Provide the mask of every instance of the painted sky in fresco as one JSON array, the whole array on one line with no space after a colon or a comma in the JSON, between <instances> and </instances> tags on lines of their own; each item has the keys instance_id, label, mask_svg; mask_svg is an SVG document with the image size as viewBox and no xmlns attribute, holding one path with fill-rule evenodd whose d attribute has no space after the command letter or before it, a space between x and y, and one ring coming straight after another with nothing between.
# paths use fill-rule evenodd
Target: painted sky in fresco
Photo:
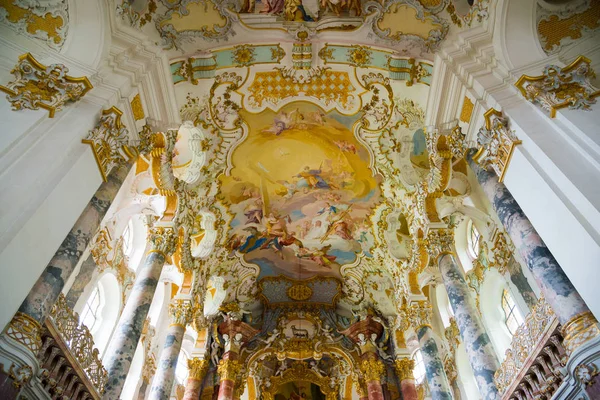
<instances>
[{"instance_id":1,"label":"painted sky in fresco","mask_svg":"<svg viewBox=\"0 0 600 400\"><path fill-rule=\"evenodd\" d=\"M335 112L325 114L319 107L303 102L295 102L276 112L268 110L259 114L242 113L250 128L248 138L233 152L232 161L234 166L230 176L222 177L222 193L233 214L228 245L230 251L242 253L247 261L256 264L261 268L261 277L283 275L296 279L305 279L316 275L339 276L341 266L355 261L358 253L365 252L368 256L373 240L368 217L381 198L378 178L373 177L368 165L369 153L354 137L351 130L356 118L343 116Z\"/></svg>"}]
</instances>

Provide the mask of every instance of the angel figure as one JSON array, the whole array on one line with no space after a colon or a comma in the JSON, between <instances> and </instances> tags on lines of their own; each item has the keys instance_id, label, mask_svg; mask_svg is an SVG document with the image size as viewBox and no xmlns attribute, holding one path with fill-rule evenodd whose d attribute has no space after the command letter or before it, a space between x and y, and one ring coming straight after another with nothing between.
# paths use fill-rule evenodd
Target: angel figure
<instances>
[{"instance_id":1,"label":"angel figure","mask_svg":"<svg viewBox=\"0 0 600 400\"><path fill-rule=\"evenodd\" d=\"M287 364L287 360L283 360L275 373L275 376L281 376L288 368Z\"/></svg>"},{"instance_id":2,"label":"angel figure","mask_svg":"<svg viewBox=\"0 0 600 400\"><path fill-rule=\"evenodd\" d=\"M323 328L322 329L322 335L330 342L336 342L342 340L342 338L341 336L336 339L333 335L333 330L328 324L324 324Z\"/></svg>"},{"instance_id":3,"label":"angel figure","mask_svg":"<svg viewBox=\"0 0 600 400\"><path fill-rule=\"evenodd\" d=\"M365 335L363 333L359 333L357 336L359 346L364 346L368 343L367 342Z\"/></svg>"},{"instance_id":4,"label":"angel figure","mask_svg":"<svg viewBox=\"0 0 600 400\"><path fill-rule=\"evenodd\" d=\"M385 347L383 342L379 342L381 343L378 343L376 349L380 357L385 360L392 360L392 358L386 351L387 347Z\"/></svg>"},{"instance_id":5,"label":"angel figure","mask_svg":"<svg viewBox=\"0 0 600 400\"><path fill-rule=\"evenodd\" d=\"M277 339L280 336L281 332L276 328L275 327L269 336L266 340L262 339L258 339L260 340L264 343L266 344L265 349L270 348L271 346Z\"/></svg>"},{"instance_id":6,"label":"angel figure","mask_svg":"<svg viewBox=\"0 0 600 400\"><path fill-rule=\"evenodd\" d=\"M217 366L219 362L219 358L218 355L220 347L218 343L217 342L213 340L212 344L211 345L211 355L210 355L212 362L215 366Z\"/></svg>"}]
</instances>

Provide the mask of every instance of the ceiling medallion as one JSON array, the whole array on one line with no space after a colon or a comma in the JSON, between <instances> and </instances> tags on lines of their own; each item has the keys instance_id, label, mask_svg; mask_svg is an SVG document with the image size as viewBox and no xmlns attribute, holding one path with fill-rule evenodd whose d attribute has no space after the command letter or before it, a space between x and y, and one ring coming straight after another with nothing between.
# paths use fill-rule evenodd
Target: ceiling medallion
<instances>
[{"instance_id":1,"label":"ceiling medallion","mask_svg":"<svg viewBox=\"0 0 600 400\"><path fill-rule=\"evenodd\" d=\"M313 291L309 286L302 284L294 284L287 289L287 294L290 299L298 301L306 301L312 297Z\"/></svg>"}]
</instances>

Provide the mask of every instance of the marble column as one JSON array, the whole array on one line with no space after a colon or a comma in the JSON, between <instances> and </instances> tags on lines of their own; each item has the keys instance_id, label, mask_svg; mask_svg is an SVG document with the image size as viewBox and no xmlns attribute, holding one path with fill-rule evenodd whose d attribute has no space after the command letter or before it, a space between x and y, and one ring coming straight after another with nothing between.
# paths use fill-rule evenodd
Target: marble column
<instances>
[{"instance_id":1,"label":"marble column","mask_svg":"<svg viewBox=\"0 0 600 400\"><path fill-rule=\"evenodd\" d=\"M137 346L141 336L143 327L164 265L167 257L174 252L177 239L172 228L154 227L150 229L148 237L151 247L142 266L137 273L137 277L105 354L104 365L108 372L108 381L103 399L108 400L118 399L122 390Z\"/></svg>"},{"instance_id":2,"label":"marble column","mask_svg":"<svg viewBox=\"0 0 600 400\"><path fill-rule=\"evenodd\" d=\"M218 400L233 400L236 383L238 381L242 366L238 359L239 355L235 352L229 351L224 354L218 366L219 380Z\"/></svg>"},{"instance_id":3,"label":"marble column","mask_svg":"<svg viewBox=\"0 0 600 400\"><path fill-rule=\"evenodd\" d=\"M451 306L472 368L481 395L483 400L493 400L501 398L493 380L494 374L500 366L489 337L481 320L473 298L462 272L452 253L443 253L438 258L438 263Z\"/></svg>"},{"instance_id":4,"label":"marble column","mask_svg":"<svg viewBox=\"0 0 600 400\"><path fill-rule=\"evenodd\" d=\"M105 215L116 196L130 169L132 163L128 163L118 168L114 168L108 176L107 181L102 183L79 217L38 279L13 318L4 331L0 341L13 355L9 358L0 356L0 361L4 366L4 370L28 371L35 370L34 366L37 354L41 344L41 332L43 324L57 300L66 282L74 270L90 241L97 231ZM1 387L17 385L22 387L23 383L20 376L19 383L0 370L0 397L7 398L13 398L13 394L9 394Z\"/></svg>"},{"instance_id":5,"label":"marble column","mask_svg":"<svg viewBox=\"0 0 600 400\"><path fill-rule=\"evenodd\" d=\"M426 372L426 377L430 391L432 400L452 400L452 390L445 373L437 345L433 335L432 329L430 325L424 324L415 329L417 334Z\"/></svg>"},{"instance_id":6,"label":"marble column","mask_svg":"<svg viewBox=\"0 0 600 400\"><path fill-rule=\"evenodd\" d=\"M485 170L474 162L470 153L467 158L470 165L490 202L520 255L531 272L546 300L552 308L563 328L563 334L565 338L565 346L570 353L581 344L600 334L597 322L586 304L547 247L523 211L503 183L500 183L495 173Z\"/></svg>"},{"instance_id":7,"label":"marble column","mask_svg":"<svg viewBox=\"0 0 600 400\"><path fill-rule=\"evenodd\" d=\"M128 164L111 171L106 182L102 183L75 223L73 227L67 235L41 275L19 308L18 313L24 314L42 324L48 315L52 307L56 302L66 282L74 270L90 241L97 231L101 222L125 179L132 164Z\"/></svg>"},{"instance_id":8,"label":"marble column","mask_svg":"<svg viewBox=\"0 0 600 400\"><path fill-rule=\"evenodd\" d=\"M187 380L183 400L198 400L200 399L202 384L207 371L209 366L209 360L202 358L193 358L188 361L189 374Z\"/></svg>"},{"instance_id":9,"label":"marble column","mask_svg":"<svg viewBox=\"0 0 600 400\"><path fill-rule=\"evenodd\" d=\"M417 400L418 398L414 376L413 372L414 368L414 361L410 358L406 357L402 357L395 360L395 366L399 382L403 400Z\"/></svg>"},{"instance_id":10,"label":"marble column","mask_svg":"<svg viewBox=\"0 0 600 400\"><path fill-rule=\"evenodd\" d=\"M190 300L174 299L169 305L169 311L172 323L169 326L164 344L157 367L152 384L148 399L151 400L169 400L175 377L175 371L183 340L187 324L190 323L192 316L192 309Z\"/></svg>"},{"instance_id":11,"label":"marble column","mask_svg":"<svg viewBox=\"0 0 600 400\"><path fill-rule=\"evenodd\" d=\"M218 326L218 331L223 337L225 342L224 349L224 353L218 365L218 372L220 381L219 385L218 400L233 400L235 396L236 385L244 385L240 380L240 373L242 368L242 364L239 360L239 354L243 346L247 344L251 338L258 334L259 332L247 324L239 320L228 315L223 323Z\"/></svg>"},{"instance_id":12,"label":"marble column","mask_svg":"<svg viewBox=\"0 0 600 400\"><path fill-rule=\"evenodd\" d=\"M383 388L381 384L381 378L385 376L386 368L377 351L378 348L377 341L381 336L383 332L383 327L379 322L375 321L371 315L367 315L365 318L353 324L345 330L340 333L346 336L358 345L361 354L360 369L367 391L368 400L384 400Z\"/></svg>"}]
</instances>

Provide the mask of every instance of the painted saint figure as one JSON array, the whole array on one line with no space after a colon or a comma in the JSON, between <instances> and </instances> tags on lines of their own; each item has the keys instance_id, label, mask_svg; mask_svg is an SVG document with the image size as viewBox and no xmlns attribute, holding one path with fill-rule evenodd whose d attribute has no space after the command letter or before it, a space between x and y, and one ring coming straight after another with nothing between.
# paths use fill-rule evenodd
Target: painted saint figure
<instances>
[{"instance_id":1,"label":"painted saint figure","mask_svg":"<svg viewBox=\"0 0 600 400\"><path fill-rule=\"evenodd\" d=\"M309 166L305 166L303 170L295 176L301 178L301 182L298 182L298 186L302 186L301 183L305 183L305 187L306 186L311 189L329 189L330 185L321 177L322 169L315 170L311 170Z\"/></svg>"}]
</instances>

